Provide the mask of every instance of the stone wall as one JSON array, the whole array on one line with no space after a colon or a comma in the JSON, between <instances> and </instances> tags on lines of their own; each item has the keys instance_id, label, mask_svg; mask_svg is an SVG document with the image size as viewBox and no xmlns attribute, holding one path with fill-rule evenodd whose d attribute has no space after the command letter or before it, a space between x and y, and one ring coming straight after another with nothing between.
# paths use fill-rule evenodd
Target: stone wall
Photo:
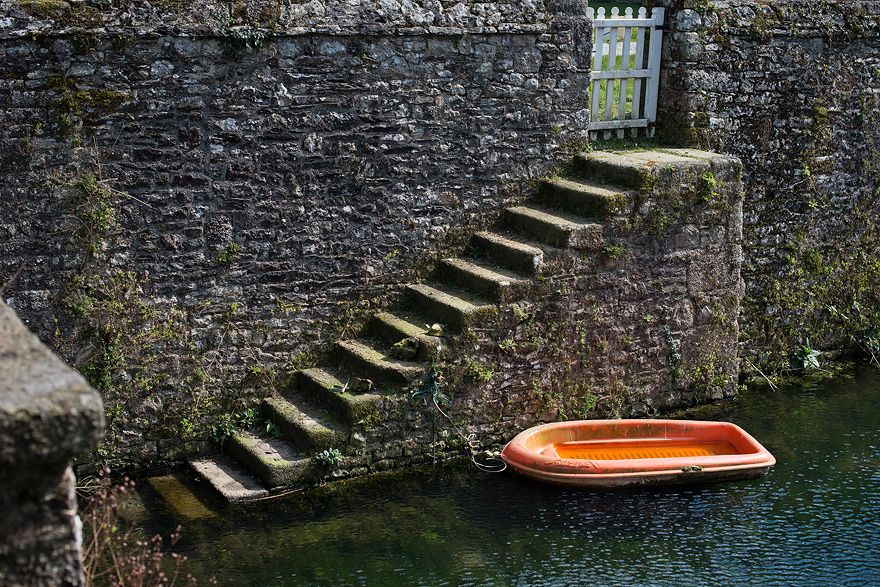
<instances>
[{"instance_id":1,"label":"stone wall","mask_svg":"<svg viewBox=\"0 0 880 587\"><path fill-rule=\"evenodd\" d=\"M536 199L506 209L502 221L476 236L462 257L448 261L418 287L434 291L432 299L409 295L376 317L368 327L313 367L300 373L264 404L264 421L240 426L224 444L227 454L216 454L193 463L199 474L231 501L260 498L273 488L357 475L460 455L465 444L471 452L500 447L516 433L538 423L570 419L658 416L669 410L734 396L738 383L737 324L742 288L740 277L742 225L741 163L735 158L687 149L657 149L618 153L596 152L578 156L556 176L543 180ZM482 280L451 272L450 266L477 268ZM503 248L487 249L485 242L508 238ZM427 332L420 324L439 322ZM368 350L351 353L353 343Z\"/></svg>"},{"instance_id":2,"label":"stone wall","mask_svg":"<svg viewBox=\"0 0 880 587\"><path fill-rule=\"evenodd\" d=\"M782 372L803 362L803 347L876 351L880 321L880 244L877 233L880 180L880 2L855 0L814 2L734 0L680 1L658 3L671 7L664 57L660 120L661 137L740 156L745 167L744 276L747 286L742 315L742 354L767 370Z\"/></svg>"},{"instance_id":3,"label":"stone wall","mask_svg":"<svg viewBox=\"0 0 880 587\"><path fill-rule=\"evenodd\" d=\"M6 586L83 585L83 577L80 551L82 540L81 525L76 513L75 481L70 466L71 459L92 449L101 437L103 425L103 410L99 396L78 373L69 368L24 327L12 310L0 301L0 456L0 555L0 583Z\"/></svg>"},{"instance_id":4,"label":"stone wall","mask_svg":"<svg viewBox=\"0 0 880 587\"><path fill-rule=\"evenodd\" d=\"M312 351L351 328L403 282L430 267L430 255L449 251L463 227L483 222L504 203L524 197L531 183L561 160L563 144L584 129L590 43L583 1L563 1L459 4L422 2L317 2L289 5L272 2L2 2L0 18L0 121L4 129L0 159L0 283L10 280L6 296L28 325L101 388L109 414L108 450L144 462L176 459L179 441L204 439L220 418L244 409L288 368L309 362Z\"/></svg>"}]
</instances>

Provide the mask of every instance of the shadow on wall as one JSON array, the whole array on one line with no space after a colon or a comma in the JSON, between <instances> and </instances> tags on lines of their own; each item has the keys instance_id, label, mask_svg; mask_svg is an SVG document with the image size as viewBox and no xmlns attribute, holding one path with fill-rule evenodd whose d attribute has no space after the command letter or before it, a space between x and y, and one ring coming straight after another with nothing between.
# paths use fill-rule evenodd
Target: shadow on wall
<instances>
[{"instance_id":1,"label":"shadow on wall","mask_svg":"<svg viewBox=\"0 0 880 587\"><path fill-rule=\"evenodd\" d=\"M277 2L240 2L231 15L224 4L201 1L133 4L130 12L68 5L33 15L14 2L8 11L12 26L0 29L0 86L20 108L4 110L0 163L8 196L0 199L0 283L25 266L9 295L23 321L98 387L107 401L107 453L135 464L177 460L216 432L222 437L290 370L311 364L314 353L356 329L409 280L426 274L439 257L457 254L473 228L506 204L529 196L533 182L562 160L561 147L585 128L590 31L581 0L463 4L404 3L397 14L378 17L375 3L331 0L277 13L254 14L252 8ZM66 33L71 18L87 12L93 29Z\"/></svg>"}]
</instances>

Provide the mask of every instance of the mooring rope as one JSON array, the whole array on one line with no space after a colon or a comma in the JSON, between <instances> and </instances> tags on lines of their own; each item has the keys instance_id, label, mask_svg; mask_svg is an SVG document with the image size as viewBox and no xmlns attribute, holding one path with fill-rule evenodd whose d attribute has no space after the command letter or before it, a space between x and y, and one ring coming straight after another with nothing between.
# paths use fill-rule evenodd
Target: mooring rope
<instances>
[{"instance_id":1,"label":"mooring rope","mask_svg":"<svg viewBox=\"0 0 880 587\"><path fill-rule=\"evenodd\" d=\"M495 463L493 464L487 464L481 463L476 460L477 451L480 445L474 432L466 436L460 429L456 423L440 406L435 396L432 396L432 402L440 414L444 416L454 429L456 434L465 442L465 446L469 457L473 464L480 470L487 473L500 473L507 469L507 463L497 456L487 451L483 458L488 463Z\"/></svg>"}]
</instances>

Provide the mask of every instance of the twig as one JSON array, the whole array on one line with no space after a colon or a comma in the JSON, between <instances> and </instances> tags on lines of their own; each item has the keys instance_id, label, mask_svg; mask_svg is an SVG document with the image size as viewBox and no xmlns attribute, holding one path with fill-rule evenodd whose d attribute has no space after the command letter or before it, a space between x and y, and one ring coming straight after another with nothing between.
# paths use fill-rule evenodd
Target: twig
<instances>
[{"instance_id":1,"label":"twig","mask_svg":"<svg viewBox=\"0 0 880 587\"><path fill-rule=\"evenodd\" d=\"M103 179L98 181L109 191L115 194L120 197L130 199L151 208L155 210L157 208L149 203L134 196L127 192L110 187L107 182L114 181L116 178L109 178L105 180Z\"/></svg>"},{"instance_id":2,"label":"twig","mask_svg":"<svg viewBox=\"0 0 880 587\"><path fill-rule=\"evenodd\" d=\"M6 293L7 289L13 285L22 272L25 266L25 263L22 263L9 279L0 286L0 299Z\"/></svg>"},{"instance_id":3,"label":"twig","mask_svg":"<svg viewBox=\"0 0 880 587\"><path fill-rule=\"evenodd\" d=\"M755 370L766 380L770 387L772 391L777 391L778 387L772 382L768 376L763 373L764 372L750 361L751 360L746 359L746 363Z\"/></svg>"},{"instance_id":4,"label":"twig","mask_svg":"<svg viewBox=\"0 0 880 587\"><path fill-rule=\"evenodd\" d=\"M252 502L263 501L280 498L294 493L300 493L305 491L306 487L296 487L298 488L293 488L274 494L258 498L251 500Z\"/></svg>"}]
</instances>

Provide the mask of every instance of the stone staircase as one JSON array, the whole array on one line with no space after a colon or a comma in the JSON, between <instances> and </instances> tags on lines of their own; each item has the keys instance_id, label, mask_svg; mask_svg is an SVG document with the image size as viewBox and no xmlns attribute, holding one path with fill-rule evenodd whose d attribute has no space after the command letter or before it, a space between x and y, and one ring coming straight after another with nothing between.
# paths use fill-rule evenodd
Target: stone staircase
<instances>
[{"instance_id":1,"label":"stone staircase","mask_svg":"<svg viewBox=\"0 0 880 587\"><path fill-rule=\"evenodd\" d=\"M382 417L378 412L383 393L400 392L420 383L442 340L427 325L442 324L444 336L453 336L479 323L482 318L497 311L498 305L524 298L540 273L546 255L565 254L564 250L599 251L605 246L605 221L623 211L634 191L642 186L651 166L683 159L672 152L645 152L623 154L599 152L575 156L569 178L551 178L540 181L535 198L526 205L508 207L495 230L474 233L467 249L469 257L442 259L427 282L405 285L401 308L375 313L358 339L340 340L322 365L295 373L290 388L263 401L263 416L281 428L280 438L238 431L227 441L224 454L191 462L192 467L228 500L237 501L259 498L276 488L308 483L322 473L312 457L323 449L348 447L352 424Z\"/></svg>"}]
</instances>

